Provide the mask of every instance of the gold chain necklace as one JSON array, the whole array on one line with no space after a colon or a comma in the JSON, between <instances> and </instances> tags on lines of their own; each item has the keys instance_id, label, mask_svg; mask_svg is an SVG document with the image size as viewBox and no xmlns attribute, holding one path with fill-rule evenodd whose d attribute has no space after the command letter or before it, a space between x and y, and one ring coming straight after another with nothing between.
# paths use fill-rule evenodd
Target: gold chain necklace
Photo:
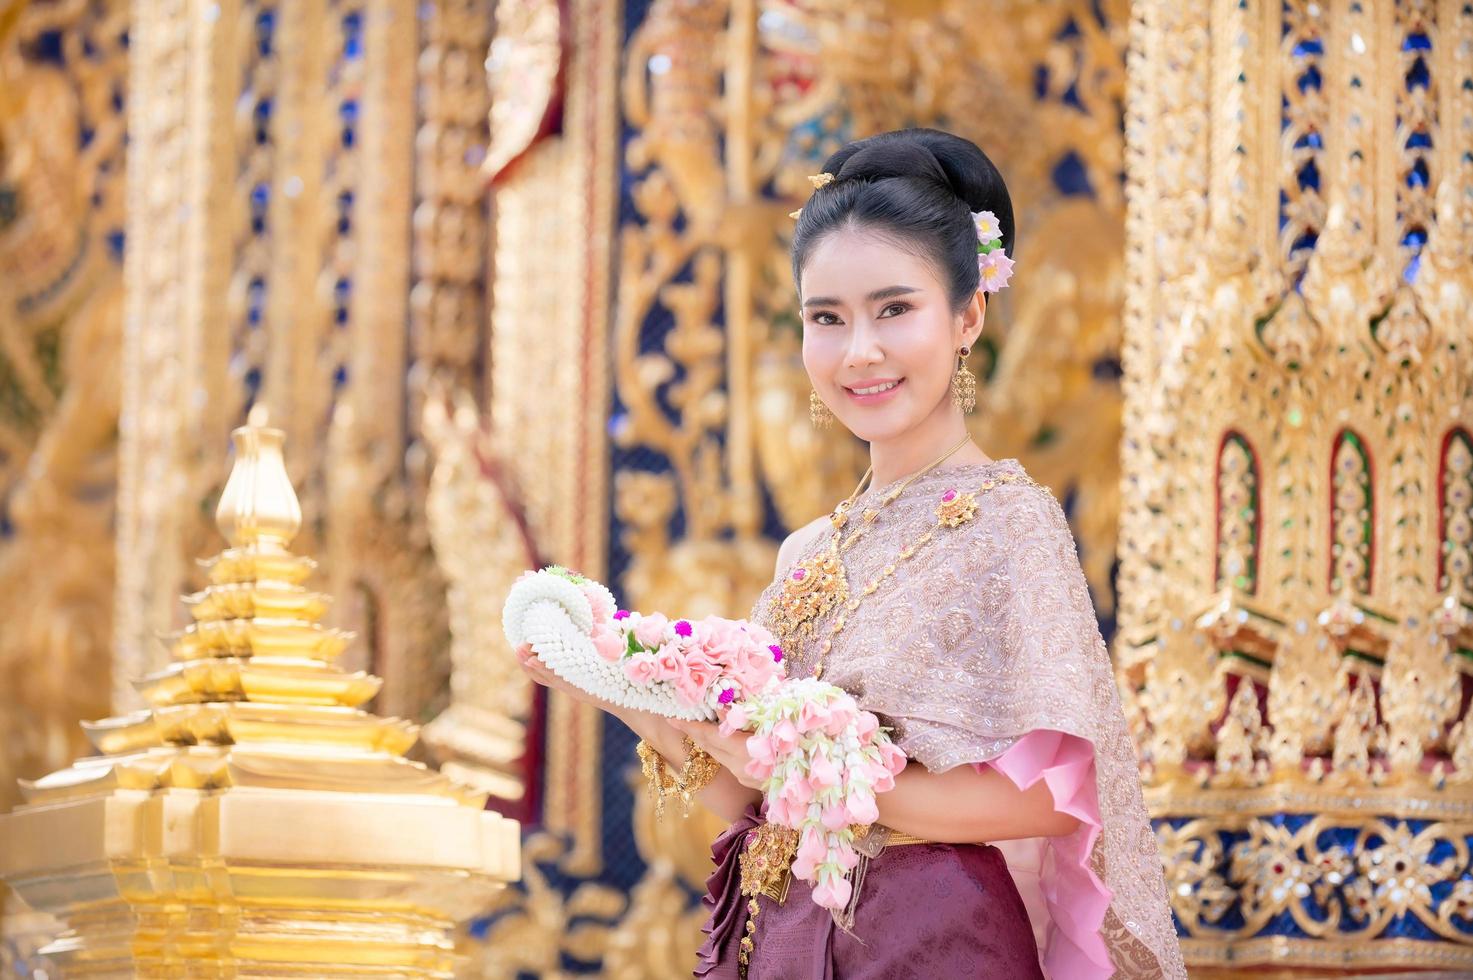
<instances>
[{"instance_id":1,"label":"gold chain necklace","mask_svg":"<svg viewBox=\"0 0 1473 980\"><path fill-rule=\"evenodd\" d=\"M885 494L877 506L865 510L862 524L845 537L844 530L849 520L849 511L872 477L872 468L867 470L853 493L836 507L830 518L834 531L828 547L809 559L798 563L786 576L782 590L777 599L777 631L780 642L787 646L811 633L815 623L837 606L850 601L849 581L839 556L859 539L878 516L881 510L896 499L914 482L947 460L971 440L969 435L937 459L907 479L895 489Z\"/></svg>"}]
</instances>

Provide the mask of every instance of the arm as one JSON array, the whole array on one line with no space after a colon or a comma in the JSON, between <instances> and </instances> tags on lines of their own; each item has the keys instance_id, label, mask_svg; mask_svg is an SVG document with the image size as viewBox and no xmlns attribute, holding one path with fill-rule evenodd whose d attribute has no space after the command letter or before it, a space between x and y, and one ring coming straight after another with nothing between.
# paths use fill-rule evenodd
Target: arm
<instances>
[{"instance_id":1,"label":"arm","mask_svg":"<svg viewBox=\"0 0 1473 980\"><path fill-rule=\"evenodd\" d=\"M592 696L561 679L531 654L529 646L516 651L524 671L534 682L562 692L573 698L596 706L616 717L653 748L678 772L684 764L686 755L682 733L667 720L654 714L615 706ZM723 769L709 785L697 795L700 803L724 819L735 822L749 804L760 801L761 792L741 785L729 771Z\"/></svg>"},{"instance_id":2,"label":"arm","mask_svg":"<svg viewBox=\"0 0 1473 980\"><path fill-rule=\"evenodd\" d=\"M942 773L933 773L914 762L896 776L893 790L876 795L880 824L924 840L948 843L988 843L1010 839L1067 835L1079 828L1079 819L1058 811L1047 785L1041 781L1022 791L1005 775L988 765L962 765ZM748 756L745 731L723 737L715 724L696 722L673 722L674 726L688 735L722 764L724 773L745 782L755 782L744 773Z\"/></svg>"},{"instance_id":3,"label":"arm","mask_svg":"<svg viewBox=\"0 0 1473 980\"><path fill-rule=\"evenodd\" d=\"M880 822L893 829L926 840L951 843L987 843L1020 838L1066 836L1079 828L1079 819L1057 811L1051 794L1043 781L1036 782L1028 790L1021 790L1007 777L990 766L961 766L936 774L913 762L896 777L894 789L877 797Z\"/></svg>"},{"instance_id":4,"label":"arm","mask_svg":"<svg viewBox=\"0 0 1473 980\"><path fill-rule=\"evenodd\" d=\"M648 713L615 708L610 711L650 746L678 773L686 760L685 735L668 720ZM701 804L728 822L735 822L749 805L761 803L762 795L758 790L742 785L728 769L722 768L708 786L697 794Z\"/></svg>"}]
</instances>

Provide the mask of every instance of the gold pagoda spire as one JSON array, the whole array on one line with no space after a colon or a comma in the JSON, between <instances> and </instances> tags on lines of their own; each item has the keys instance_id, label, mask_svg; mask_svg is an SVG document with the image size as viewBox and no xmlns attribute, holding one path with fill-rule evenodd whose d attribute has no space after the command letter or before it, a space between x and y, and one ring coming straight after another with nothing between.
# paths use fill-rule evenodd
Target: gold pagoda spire
<instances>
[{"instance_id":1,"label":"gold pagoda spire","mask_svg":"<svg viewBox=\"0 0 1473 980\"><path fill-rule=\"evenodd\" d=\"M183 599L194 622L169 636L172 664L136 681L148 708L83 726L99 753L22 787L26 804L0 819L0 876L36 909L58 916L69 929L46 950L68 977L179 976L204 967L223 975L302 973L325 977L453 975L452 926L478 912L519 868L519 825L484 809L486 797L402 756L417 740L417 726L362 710L381 685L377 678L334 665L352 636L320 625L330 599L304 586L316 563L287 549L301 525L301 510L284 466L282 434L257 413L233 433L235 460L215 517L230 546L204 562L208 587Z\"/></svg>"}]
</instances>

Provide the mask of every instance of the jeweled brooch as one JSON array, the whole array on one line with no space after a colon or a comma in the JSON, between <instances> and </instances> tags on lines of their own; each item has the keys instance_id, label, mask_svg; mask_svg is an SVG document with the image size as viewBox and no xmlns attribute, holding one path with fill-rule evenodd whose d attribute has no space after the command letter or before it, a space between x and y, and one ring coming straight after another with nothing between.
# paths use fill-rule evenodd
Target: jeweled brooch
<instances>
[{"instance_id":1,"label":"jeweled brooch","mask_svg":"<svg viewBox=\"0 0 1473 980\"><path fill-rule=\"evenodd\" d=\"M962 493L955 489L949 489L942 494L937 507L937 520L941 526L952 528L958 527L972 520L976 514L976 493Z\"/></svg>"}]
</instances>

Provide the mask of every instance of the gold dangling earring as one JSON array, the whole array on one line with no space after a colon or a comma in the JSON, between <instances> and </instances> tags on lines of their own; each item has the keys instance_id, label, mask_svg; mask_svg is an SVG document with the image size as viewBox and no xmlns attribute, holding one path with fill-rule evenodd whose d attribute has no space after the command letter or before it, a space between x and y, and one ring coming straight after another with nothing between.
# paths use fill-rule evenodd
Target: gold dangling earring
<instances>
[{"instance_id":1,"label":"gold dangling earring","mask_svg":"<svg viewBox=\"0 0 1473 980\"><path fill-rule=\"evenodd\" d=\"M835 417L815 391L811 391L809 403L811 424L820 429L827 429L832 423Z\"/></svg>"},{"instance_id":2,"label":"gold dangling earring","mask_svg":"<svg viewBox=\"0 0 1473 980\"><path fill-rule=\"evenodd\" d=\"M952 380L952 397L954 404L965 414L970 413L975 409L976 379L964 362L969 353L969 348L964 346L958 350L958 365Z\"/></svg>"}]
</instances>

